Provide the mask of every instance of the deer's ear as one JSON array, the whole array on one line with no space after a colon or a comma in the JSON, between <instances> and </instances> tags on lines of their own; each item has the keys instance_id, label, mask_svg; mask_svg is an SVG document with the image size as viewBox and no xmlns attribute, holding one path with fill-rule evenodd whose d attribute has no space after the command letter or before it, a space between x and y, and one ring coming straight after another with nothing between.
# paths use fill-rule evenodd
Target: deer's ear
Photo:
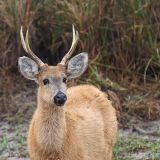
<instances>
[{"instance_id":1,"label":"deer's ear","mask_svg":"<svg viewBox=\"0 0 160 160\"><path fill-rule=\"evenodd\" d=\"M18 61L19 71L20 69L21 74L26 78L32 80L36 80L36 76L38 73L38 66L36 62L31 59L27 57L23 56L24 57L20 57Z\"/></svg>"},{"instance_id":2,"label":"deer's ear","mask_svg":"<svg viewBox=\"0 0 160 160\"><path fill-rule=\"evenodd\" d=\"M75 56L71 59L70 60L68 64L67 73L68 73L68 77L69 79L78 77L84 73L87 68L88 64L88 54L86 53L81 53Z\"/></svg>"}]
</instances>

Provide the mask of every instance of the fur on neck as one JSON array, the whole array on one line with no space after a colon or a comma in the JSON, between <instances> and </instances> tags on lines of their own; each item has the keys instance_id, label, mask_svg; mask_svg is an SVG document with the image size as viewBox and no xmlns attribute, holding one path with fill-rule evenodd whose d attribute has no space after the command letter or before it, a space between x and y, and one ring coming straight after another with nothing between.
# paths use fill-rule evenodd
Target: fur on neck
<instances>
[{"instance_id":1,"label":"fur on neck","mask_svg":"<svg viewBox=\"0 0 160 160\"><path fill-rule=\"evenodd\" d=\"M36 120L35 132L37 140L39 146L43 148L41 149L47 151L57 151L61 150L64 142L65 132L65 116L64 109L63 107L59 107L48 104L42 100L43 99L38 98L38 106L37 110L38 116Z\"/></svg>"}]
</instances>

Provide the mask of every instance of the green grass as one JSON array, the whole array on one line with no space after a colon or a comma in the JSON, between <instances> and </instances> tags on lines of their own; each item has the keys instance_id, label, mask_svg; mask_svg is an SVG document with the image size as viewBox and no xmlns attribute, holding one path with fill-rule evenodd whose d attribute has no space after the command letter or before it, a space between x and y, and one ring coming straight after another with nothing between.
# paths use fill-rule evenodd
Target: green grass
<instances>
[{"instance_id":1,"label":"green grass","mask_svg":"<svg viewBox=\"0 0 160 160\"><path fill-rule=\"evenodd\" d=\"M0 137L0 153L1 153L8 148L8 142L7 135L5 133L2 137L1 139Z\"/></svg>"},{"instance_id":2,"label":"green grass","mask_svg":"<svg viewBox=\"0 0 160 160\"><path fill-rule=\"evenodd\" d=\"M13 126L8 129L8 128L1 132L4 134L1 136L0 137L0 160L4 158L6 158L6 156L15 157L25 157L27 156L26 143L26 130L25 132L23 126L18 126L18 127Z\"/></svg>"},{"instance_id":3,"label":"green grass","mask_svg":"<svg viewBox=\"0 0 160 160\"><path fill-rule=\"evenodd\" d=\"M160 139L158 140L153 140L145 139L141 136L136 136L138 137L132 136L130 136L126 138L122 136L119 136L117 140L116 147L115 145L114 152L114 160L135 160L134 155L139 153L144 152L148 153L146 157L145 156L146 160L157 160L157 155L159 154L160 156Z\"/></svg>"}]
</instances>

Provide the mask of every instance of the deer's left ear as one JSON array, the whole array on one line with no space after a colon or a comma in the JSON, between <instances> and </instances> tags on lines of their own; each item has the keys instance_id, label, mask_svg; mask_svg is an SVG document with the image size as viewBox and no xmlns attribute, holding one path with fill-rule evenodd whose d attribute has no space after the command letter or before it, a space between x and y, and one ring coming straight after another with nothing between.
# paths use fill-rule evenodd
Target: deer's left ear
<instances>
[{"instance_id":1,"label":"deer's left ear","mask_svg":"<svg viewBox=\"0 0 160 160\"><path fill-rule=\"evenodd\" d=\"M81 53L75 56L71 59L70 60L68 63L67 74L68 72L68 79L74 78L78 77L84 73L87 68L88 64L88 54L86 53Z\"/></svg>"}]
</instances>

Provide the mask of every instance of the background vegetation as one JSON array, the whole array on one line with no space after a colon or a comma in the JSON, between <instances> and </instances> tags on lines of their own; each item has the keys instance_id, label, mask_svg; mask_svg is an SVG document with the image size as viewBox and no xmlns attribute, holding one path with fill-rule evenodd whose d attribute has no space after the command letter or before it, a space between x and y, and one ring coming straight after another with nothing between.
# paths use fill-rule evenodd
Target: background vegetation
<instances>
[{"instance_id":1,"label":"background vegetation","mask_svg":"<svg viewBox=\"0 0 160 160\"><path fill-rule=\"evenodd\" d=\"M157 82L159 79L160 53L159 49L160 29L160 9L159 11L160 2L156 0L105 0L41 0L28 0L24 1L20 0L0 0L0 64L3 69L17 67L17 58L22 55L24 55L21 45L19 35L20 25L30 29L31 39L33 48L36 52L43 60L53 64L59 60L70 46L71 38L71 24L75 24L80 34L80 42L77 51L86 51L89 53L90 61L90 67L87 76L90 79L95 80L108 77L117 82L121 82L126 87L128 83L151 82Z\"/></svg>"}]
</instances>

